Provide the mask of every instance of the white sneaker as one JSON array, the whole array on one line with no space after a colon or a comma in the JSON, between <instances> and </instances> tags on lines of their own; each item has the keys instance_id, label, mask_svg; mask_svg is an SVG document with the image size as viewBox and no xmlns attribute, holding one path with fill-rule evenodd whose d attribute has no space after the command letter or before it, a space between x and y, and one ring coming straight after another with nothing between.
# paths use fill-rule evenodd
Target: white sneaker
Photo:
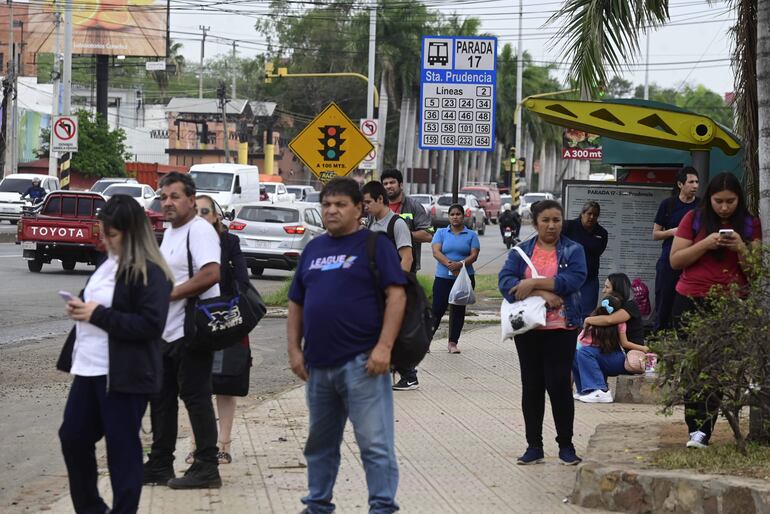
<instances>
[{"instance_id":1,"label":"white sneaker","mask_svg":"<svg viewBox=\"0 0 770 514\"><path fill-rule=\"evenodd\" d=\"M580 397L581 396L579 392L573 392L573 399L578 400Z\"/></svg>"},{"instance_id":2,"label":"white sneaker","mask_svg":"<svg viewBox=\"0 0 770 514\"><path fill-rule=\"evenodd\" d=\"M701 431L696 431L689 434L690 438L686 444L686 448L703 449L708 447L708 443L705 442L706 438L706 434Z\"/></svg>"},{"instance_id":3,"label":"white sneaker","mask_svg":"<svg viewBox=\"0 0 770 514\"><path fill-rule=\"evenodd\" d=\"M613 399L612 394L608 391L595 390L590 393L578 396L576 400L587 403L612 403Z\"/></svg>"}]
</instances>

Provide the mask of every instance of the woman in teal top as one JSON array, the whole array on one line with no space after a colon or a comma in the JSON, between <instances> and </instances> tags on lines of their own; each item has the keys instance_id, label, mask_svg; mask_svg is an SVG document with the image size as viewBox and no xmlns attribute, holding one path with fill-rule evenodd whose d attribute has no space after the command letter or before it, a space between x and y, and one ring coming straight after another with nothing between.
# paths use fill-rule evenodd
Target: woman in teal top
<instances>
[{"instance_id":1,"label":"woman in teal top","mask_svg":"<svg viewBox=\"0 0 770 514\"><path fill-rule=\"evenodd\" d=\"M460 334L464 324L465 312L465 306L448 304L448 297L456 278L464 263L474 288L475 288L475 278L472 264L477 260L480 249L480 243L476 232L465 227L464 208L458 204L453 204L448 210L449 226L443 229L437 230L432 241L432 251L437 263L433 287L433 302L432 309L435 321L434 334L440 324L442 318L449 306L450 313L449 326L448 349L449 353L459 354L458 344Z\"/></svg>"}]
</instances>

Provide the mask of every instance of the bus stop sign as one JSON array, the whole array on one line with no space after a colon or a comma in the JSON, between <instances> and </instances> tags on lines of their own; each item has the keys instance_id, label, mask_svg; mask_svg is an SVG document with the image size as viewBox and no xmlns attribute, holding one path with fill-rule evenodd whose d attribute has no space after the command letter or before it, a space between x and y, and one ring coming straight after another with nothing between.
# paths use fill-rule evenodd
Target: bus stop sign
<instances>
[{"instance_id":1,"label":"bus stop sign","mask_svg":"<svg viewBox=\"0 0 770 514\"><path fill-rule=\"evenodd\" d=\"M494 149L495 101L496 89L496 58L497 40L493 37L424 36L422 42L419 144L421 149L490 151Z\"/></svg>"}]
</instances>

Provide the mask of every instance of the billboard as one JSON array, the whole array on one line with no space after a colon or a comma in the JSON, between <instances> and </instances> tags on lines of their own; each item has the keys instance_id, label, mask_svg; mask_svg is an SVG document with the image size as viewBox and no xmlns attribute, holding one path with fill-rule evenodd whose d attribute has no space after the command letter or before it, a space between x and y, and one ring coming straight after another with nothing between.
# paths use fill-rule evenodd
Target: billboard
<instances>
[{"instance_id":1,"label":"billboard","mask_svg":"<svg viewBox=\"0 0 770 514\"><path fill-rule=\"evenodd\" d=\"M566 128L563 133L563 144L562 155L563 159L596 160L602 160L602 155L601 140L600 136L577 130Z\"/></svg>"},{"instance_id":2,"label":"billboard","mask_svg":"<svg viewBox=\"0 0 770 514\"><path fill-rule=\"evenodd\" d=\"M165 0L81 0L73 3L73 54L92 55L113 55L159 57L166 57L167 6ZM49 0L39 3L29 4L29 19L25 44L30 51L36 53L53 53L55 48L55 3ZM63 18L63 11L60 3L59 8Z\"/></svg>"}]
</instances>

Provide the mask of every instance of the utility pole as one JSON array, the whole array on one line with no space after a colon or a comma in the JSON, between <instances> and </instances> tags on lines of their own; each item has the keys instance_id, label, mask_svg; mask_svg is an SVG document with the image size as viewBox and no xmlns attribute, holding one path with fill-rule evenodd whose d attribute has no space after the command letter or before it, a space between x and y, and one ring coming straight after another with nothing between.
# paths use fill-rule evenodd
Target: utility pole
<instances>
[{"instance_id":1,"label":"utility pole","mask_svg":"<svg viewBox=\"0 0 770 514\"><path fill-rule=\"evenodd\" d=\"M370 8L369 38L368 57L368 76L367 99L367 118L371 120L374 116L374 95L375 85L374 87L375 63L376 33L376 27L377 7L376 0L372 0Z\"/></svg>"},{"instance_id":2,"label":"utility pole","mask_svg":"<svg viewBox=\"0 0 770 514\"><path fill-rule=\"evenodd\" d=\"M223 142L225 154L225 160L228 164L230 162L229 137L227 126L226 109L227 100L226 95L226 89L225 82L221 81L219 86L217 89L217 95L219 99L219 104L222 116L224 137L223 135Z\"/></svg>"},{"instance_id":3,"label":"utility pole","mask_svg":"<svg viewBox=\"0 0 770 514\"><path fill-rule=\"evenodd\" d=\"M63 89L62 114L67 115L71 114L71 78L72 56L72 0L65 0L64 25L64 55L63 60L64 68L62 73Z\"/></svg>"},{"instance_id":4,"label":"utility pole","mask_svg":"<svg viewBox=\"0 0 770 514\"><path fill-rule=\"evenodd\" d=\"M59 113L59 99L61 78L60 71L60 62L61 58L60 51L60 36L61 14L58 10L58 5L54 14L55 20L55 51L54 56L52 77L53 81L51 118L52 122ZM57 163L58 159L57 152L52 151L49 146L49 175L53 176L57 176Z\"/></svg>"},{"instance_id":5,"label":"utility pole","mask_svg":"<svg viewBox=\"0 0 770 514\"><path fill-rule=\"evenodd\" d=\"M646 41L646 54L645 67L644 90L644 100L649 100L649 74L650 52L650 34L648 30Z\"/></svg>"},{"instance_id":6,"label":"utility pole","mask_svg":"<svg viewBox=\"0 0 770 514\"><path fill-rule=\"evenodd\" d=\"M237 67L236 54L236 43L234 40L232 43L232 86L231 99L237 99L236 92Z\"/></svg>"},{"instance_id":7,"label":"utility pole","mask_svg":"<svg viewBox=\"0 0 770 514\"><path fill-rule=\"evenodd\" d=\"M518 42L517 51L516 89L516 105L518 106L522 101L523 64L523 40L522 36L523 20L523 0L519 0ZM517 161L520 155L523 155L521 109L516 109L514 120L515 125L514 144L514 150ZM515 171L512 166L510 181L511 187L514 182L514 175Z\"/></svg>"},{"instance_id":8,"label":"utility pole","mask_svg":"<svg viewBox=\"0 0 770 514\"><path fill-rule=\"evenodd\" d=\"M5 150L4 161L5 165L4 176L14 173L14 157L17 141L15 123L15 114L16 82L15 78L16 72L16 55L14 41L13 25L14 17L12 0L8 0L9 19L8 50L8 67L6 95L4 99L5 109L4 116L6 116L5 131Z\"/></svg>"},{"instance_id":9,"label":"utility pole","mask_svg":"<svg viewBox=\"0 0 770 514\"><path fill-rule=\"evenodd\" d=\"M201 49L199 71L199 98L203 98L203 83L204 61L205 47L206 35L210 28L205 26L200 25L199 28L202 32Z\"/></svg>"}]
</instances>

